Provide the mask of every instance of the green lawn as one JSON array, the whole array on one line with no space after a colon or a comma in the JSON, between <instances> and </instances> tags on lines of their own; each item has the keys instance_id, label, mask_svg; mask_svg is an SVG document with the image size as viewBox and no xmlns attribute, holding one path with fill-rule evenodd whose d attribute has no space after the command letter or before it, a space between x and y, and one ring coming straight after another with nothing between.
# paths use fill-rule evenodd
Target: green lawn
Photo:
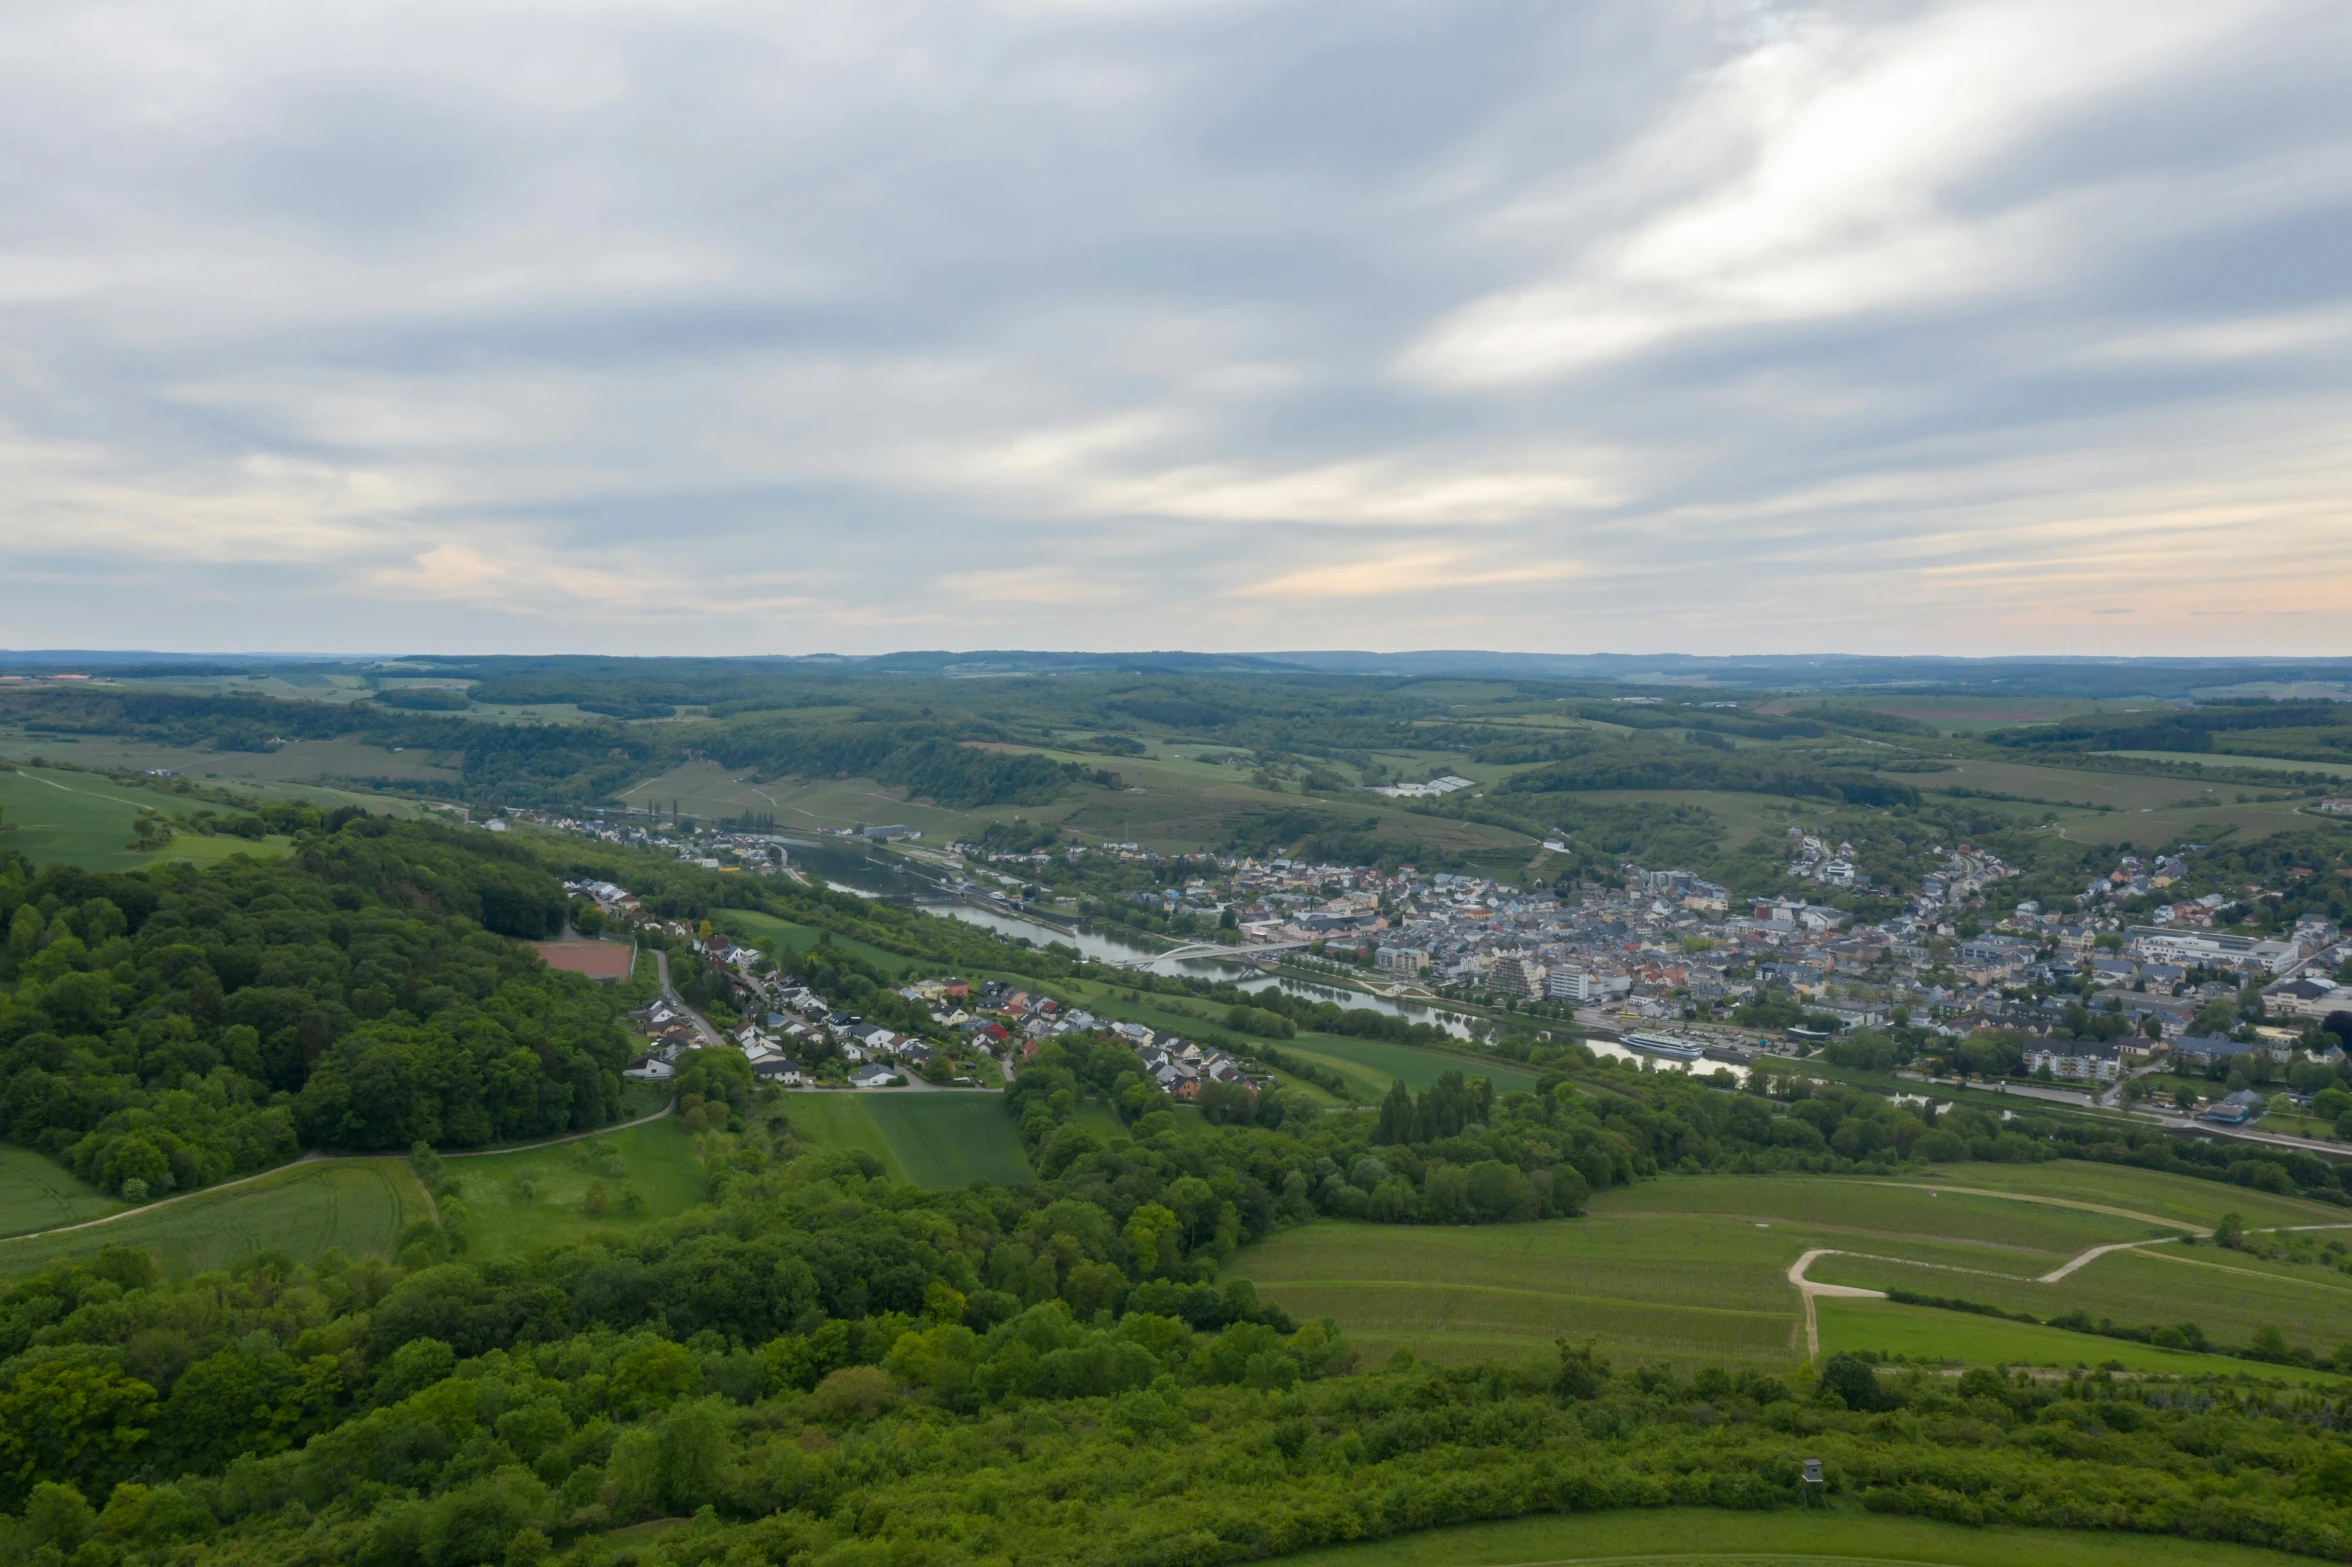
<instances>
[{"instance_id":1,"label":"green lawn","mask_svg":"<svg viewBox=\"0 0 2352 1567\"><path fill-rule=\"evenodd\" d=\"M875 1156L891 1179L934 1189L962 1186L976 1177L1010 1185L1034 1179L1000 1094L957 1092L818 1090L790 1093L786 1100L788 1117L802 1145L817 1150L857 1149Z\"/></svg>"},{"instance_id":2,"label":"green lawn","mask_svg":"<svg viewBox=\"0 0 2352 1567\"><path fill-rule=\"evenodd\" d=\"M114 784L94 774L24 767L0 770L0 845L17 850L38 865L62 860L92 870L125 870L167 859L209 864L243 853L268 858L281 857L290 850L290 840L282 837L257 841L233 837L176 836L161 852L129 851L139 809L144 806L171 816L184 816L194 805L170 796Z\"/></svg>"},{"instance_id":3,"label":"green lawn","mask_svg":"<svg viewBox=\"0 0 2352 1567\"><path fill-rule=\"evenodd\" d=\"M1543 1567L1555 1563L1642 1563L1647 1567L1754 1567L1767 1561L1778 1567L2176 1567L2283 1567L2306 1558L2240 1546L2166 1537L1970 1526L1865 1513L1843 1501L1822 1510L1739 1513L1687 1508L1541 1515L1431 1530L1374 1542L1317 1549L1276 1559L1286 1567Z\"/></svg>"},{"instance_id":4,"label":"green lawn","mask_svg":"<svg viewBox=\"0 0 2352 1567\"><path fill-rule=\"evenodd\" d=\"M425 1196L403 1160L309 1160L255 1181L156 1204L112 1222L59 1234L0 1239L0 1273L33 1272L54 1259L87 1257L108 1246L132 1246L158 1256L168 1274L181 1277L226 1265L255 1250L275 1248L305 1262L334 1247L350 1255L389 1256L400 1229L426 1216Z\"/></svg>"},{"instance_id":5,"label":"green lawn","mask_svg":"<svg viewBox=\"0 0 2352 1567\"><path fill-rule=\"evenodd\" d=\"M36 1232L97 1218L119 1209L123 1205L87 1185L51 1159L25 1149L0 1145L0 1235Z\"/></svg>"},{"instance_id":6,"label":"green lawn","mask_svg":"<svg viewBox=\"0 0 2352 1567\"><path fill-rule=\"evenodd\" d=\"M1619 1361L1784 1366L1803 1356L1801 1304L1786 1272L1806 1249L1834 1250L1811 1264L1812 1281L1965 1298L2048 1319L2075 1310L2137 1327L2196 1321L2218 1344L2246 1344L2267 1323L2324 1359L2352 1336L2352 1279L2318 1263L2269 1263L2238 1253L2176 1244L2104 1254L2051 1285L2037 1280L2093 1247L2172 1236L2237 1204L2252 1223L2345 1222L2340 1211L2213 1184L2111 1166L1959 1166L1949 1184L1832 1177L1669 1176L1597 1194L1583 1219L1480 1228L1323 1223L1285 1232L1237 1255L1229 1266L1300 1317L1332 1317L1374 1359L1401 1345L1440 1362L1549 1354L1555 1337L1592 1338ZM2121 1341L1981 1317L1862 1300L1838 1305L1851 1346L1973 1358L2099 1363L2120 1356ZM2234 1359L2190 1356L2190 1362L2228 1373L2256 1374ZM1966 1190L1981 1175L2020 1188ZM1926 1311L1922 1328L1903 1327L1903 1312Z\"/></svg>"},{"instance_id":7,"label":"green lawn","mask_svg":"<svg viewBox=\"0 0 2352 1567\"><path fill-rule=\"evenodd\" d=\"M702 1175L683 1124L674 1116L594 1137L527 1150L445 1157L447 1170L460 1182L462 1199L471 1215L471 1247L479 1255L508 1255L577 1240L599 1230L632 1231L685 1211L704 1200ZM603 1186L608 1205L602 1216L588 1212L585 1203L594 1186ZM624 1211L623 1195L632 1188L645 1199L635 1215Z\"/></svg>"}]
</instances>

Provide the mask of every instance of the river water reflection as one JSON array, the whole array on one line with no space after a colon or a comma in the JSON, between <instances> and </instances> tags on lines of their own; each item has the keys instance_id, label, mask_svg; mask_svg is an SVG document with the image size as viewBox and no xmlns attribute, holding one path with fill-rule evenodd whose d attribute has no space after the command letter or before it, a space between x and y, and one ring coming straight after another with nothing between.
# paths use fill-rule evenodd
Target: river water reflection
<instances>
[{"instance_id":1,"label":"river water reflection","mask_svg":"<svg viewBox=\"0 0 2352 1567\"><path fill-rule=\"evenodd\" d=\"M1432 1007L1290 977L1265 974L1242 962L1211 957L1170 959L1161 956L1139 966L1154 973L1191 975L1219 980L1253 991L1272 989L1345 1008L1361 1008L1416 1023L1435 1024L1457 1039L1470 1040L1474 1035L1460 1016ZM926 903L919 906L934 916L951 918L1041 945L1058 942L1093 960L1125 963L1158 951L1156 947L1119 933L1090 929L1071 933L1010 913L962 903ZM1611 1040L1588 1037L1584 1043L1598 1055L1634 1062L1658 1070L1692 1069L1633 1051ZM1703 1075L1720 1069L1744 1078L1745 1068L1706 1060L1694 1066Z\"/></svg>"}]
</instances>

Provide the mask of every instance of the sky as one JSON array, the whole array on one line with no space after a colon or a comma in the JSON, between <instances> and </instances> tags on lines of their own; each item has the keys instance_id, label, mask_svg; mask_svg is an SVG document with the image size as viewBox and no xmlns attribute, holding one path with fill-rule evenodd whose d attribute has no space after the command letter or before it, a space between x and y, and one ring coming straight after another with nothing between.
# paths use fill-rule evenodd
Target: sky
<instances>
[{"instance_id":1,"label":"sky","mask_svg":"<svg viewBox=\"0 0 2352 1567\"><path fill-rule=\"evenodd\" d=\"M1801 5L1702 0L1179 0L859 0L854 4L12 0L0 34L0 646L347 652L861 653L913 648L2352 655L2352 7L2335 0L2048 0Z\"/></svg>"}]
</instances>

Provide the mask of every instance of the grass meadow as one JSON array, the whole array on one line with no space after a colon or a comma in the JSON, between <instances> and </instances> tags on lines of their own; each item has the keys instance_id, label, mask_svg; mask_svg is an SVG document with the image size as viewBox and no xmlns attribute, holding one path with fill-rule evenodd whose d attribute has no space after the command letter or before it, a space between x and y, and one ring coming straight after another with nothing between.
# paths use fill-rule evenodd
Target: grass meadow
<instances>
[{"instance_id":1,"label":"grass meadow","mask_svg":"<svg viewBox=\"0 0 2352 1567\"><path fill-rule=\"evenodd\" d=\"M771 940L793 951L806 953L817 945L821 931L755 911L727 910L719 912L717 920L736 936L754 941ZM870 962L887 974L900 975L920 966L917 960L852 938L834 936L832 945Z\"/></svg>"},{"instance_id":2,"label":"grass meadow","mask_svg":"<svg viewBox=\"0 0 2352 1567\"><path fill-rule=\"evenodd\" d=\"M1373 1360L1402 1347L1437 1362L1550 1354L1555 1338L1591 1339L1620 1361L1783 1367L1803 1357L1801 1301L1786 1272L1807 1249L1832 1249L1810 1267L1812 1281L1962 1298L2048 1318L2077 1309L2135 1327L2195 1321L2218 1343L2243 1345L2268 1324L2325 1360L2352 1335L2352 1279L2317 1265L2276 1263L2166 1240L2236 1207L2252 1225L2344 1221L2340 1211L2223 1186L2111 1167L2061 1163L2029 1167L1966 1166L1963 1177L2014 1171L2013 1189L1820 1177L1670 1176L1597 1195L1584 1218L1513 1226L1409 1227L1322 1222L1282 1234L1237 1255L1229 1266L1300 1317L1333 1317ZM2136 1367L2130 1343L1975 1315L1849 1299L1822 1320L1824 1349L1881 1349L1942 1360L2094 1365L2119 1358ZM2246 1361L2148 1351L2146 1370L2192 1366L2227 1374L2268 1374ZM2103 1255L2052 1285L2037 1280L2092 1247L2151 1240L2159 1245Z\"/></svg>"},{"instance_id":3,"label":"grass meadow","mask_svg":"<svg viewBox=\"0 0 2352 1567\"><path fill-rule=\"evenodd\" d=\"M931 1189L957 1188L976 1178L1006 1184L1024 1183L1034 1178L999 1093L955 1092L817 1090L788 1094L786 1111L797 1138L808 1147L825 1151L855 1149L874 1155L892 1179Z\"/></svg>"},{"instance_id":4,"label":"grass meadow","mask_svg":"<svg viewBox=\"0 0 2352 1567\"><path fill-rule=\"evenodd\" d=\"M84 1222L118 1210L123 1205L84 1183L53 1160L26 1149L0 1145L0 1235L26 1234Z\"/></svg>"},{"instance_id":5,"label":"grass meadow","mask_svg":"<svg viewBox=\"0 0 2352 1567\"><path fill-rule=\"evenodd\" d=\"M0 843L21 853L38 865L61 861L92 870L126 870L168 859L213 864L240 853L274 859L290 851L290 839L278 838L256 841L232 837L175 836L166 849L136 853L129 849L140 807L156 808L168 816L184 814L191 806L172 797L115 784L93 774L22 767L0 771Z\"/></svg>"},{"instance_id":6,"label":"grass meadow","mask_svg":"<svg viewBox=\"0 0 2352 1567\"><path fill-rule=\"evenodd\" d=\"M1866 1567L2282 1567L2305 1558L2236 1545L2166 1537L1970 1526L1916 1518L1874 1515L1843 1504L1809 1511L1752 1513L1683 1508L1650 1511L1552 1514L1427 1530L1374 1542L1322 1548L1275 1559L1284 1567L1547 1567L1554 1563L1641 1564L1645 1567Z\"/></svg>"},{"instance_id":7,"label":"grass meadow","mask_svg":"<svg viewBox=\"0 0 2352 1567\"><path fill-rule=\"evenodd\" d=\"M306 1262L335 1247L352 1256L390 1256L399 1231L428 1214L425 1195L403 1160L387 1159L306 1161L253 1181L152 1205L117 1220L67 1232L0 1239L0 1274L35 1271L54 1260L86 1258L109 1246L133 1247L157 1256L168 1274L177 1278L229 1265L250 1252L274 1248Z\"/></svg>"},{"instance_id":8,"label":"grass meadow","mask_svg":"<svg viewBox=\"0 0 2352 1567\"><path fill-rule=\"evenodd\" d=\"M478 1254L505 1255L582 1239L596 1231L614 1230L625 1233L686 1211L703 1200L704 1185L688 1134L677 1117L666 1118L586 1139L523 1150L447 1157L446 1168L460 1183L462 1198L471 1217L471 1248ZM602 1186L607 1204L602 1215L588 1211L589 1191ZM635 1213L624 1211L623 1194L632 1189L644 1198Z\"/></svg>"}]
</instances>

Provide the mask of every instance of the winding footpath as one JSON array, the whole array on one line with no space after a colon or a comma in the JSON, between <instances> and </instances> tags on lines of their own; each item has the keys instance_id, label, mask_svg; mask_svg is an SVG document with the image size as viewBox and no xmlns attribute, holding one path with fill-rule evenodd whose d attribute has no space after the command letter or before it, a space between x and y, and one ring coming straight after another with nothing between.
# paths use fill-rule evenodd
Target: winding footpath
<instances>
[{"instance_id":1,"label":"winding footpath","mask_svg":"<svg viewBox=\"0 0 2352 1567\"><path fill-rule=\"evenodd\" d=\"M284 1164L255 1174L183 1192L98 1218L70 1225L0 1237L0 1246L80 1231L157 1211L167 1206L279 1176L302 1165L331 1161L365 1162L377 1160L405 1160L401 1155L334 1154L315 1148ZM615 1133L651 1123L673 1113L677 1105L674 1097L662 1109L631 1120L528 1143L441 1154L444 1159L476 1158L530 1151ZM718 1047L726 1043L710 1023L681 1000L671 986L665 952L654 951L663 996L681 1009L711 1046ZM437 1217L437 1205L428 1191L424 1198Z\"/></svg>"},{"instance_id":2,"label":"winding footpath","mask_svg":"<svg viewBox=\"0 0 2352 1567\"><path fill-rule=\"evenodd\" d=\"M2175 1226L2179 1233L2129 1242L2093 1246L2031 1281L1997 1271L1827 1247L1807 1249L1787 1270L1788 1281L1800 1291L1809 1357L1819 1359L1820 1348L1816 1300L1821 1297L1887 1299L1887 1291L1817 1282L1807 1276L1810 1265L1824 1256L1845 1256L1950 1272L2046 1285L2057 1284L2084 1266L2109 1254L2175 1243L2183 1238L2210 1239L2212 1232ZM2268 1227L2250 1234L2352 1229L2352 1223ZM2127 1212L2063 1199L2023 1198L2059 1205L2120 1214ZM1958 1192L1965 1188L1938 1188ZM1982 1195L2014 1195L1987 1192Z\"/></svg>"}]
</instances>

